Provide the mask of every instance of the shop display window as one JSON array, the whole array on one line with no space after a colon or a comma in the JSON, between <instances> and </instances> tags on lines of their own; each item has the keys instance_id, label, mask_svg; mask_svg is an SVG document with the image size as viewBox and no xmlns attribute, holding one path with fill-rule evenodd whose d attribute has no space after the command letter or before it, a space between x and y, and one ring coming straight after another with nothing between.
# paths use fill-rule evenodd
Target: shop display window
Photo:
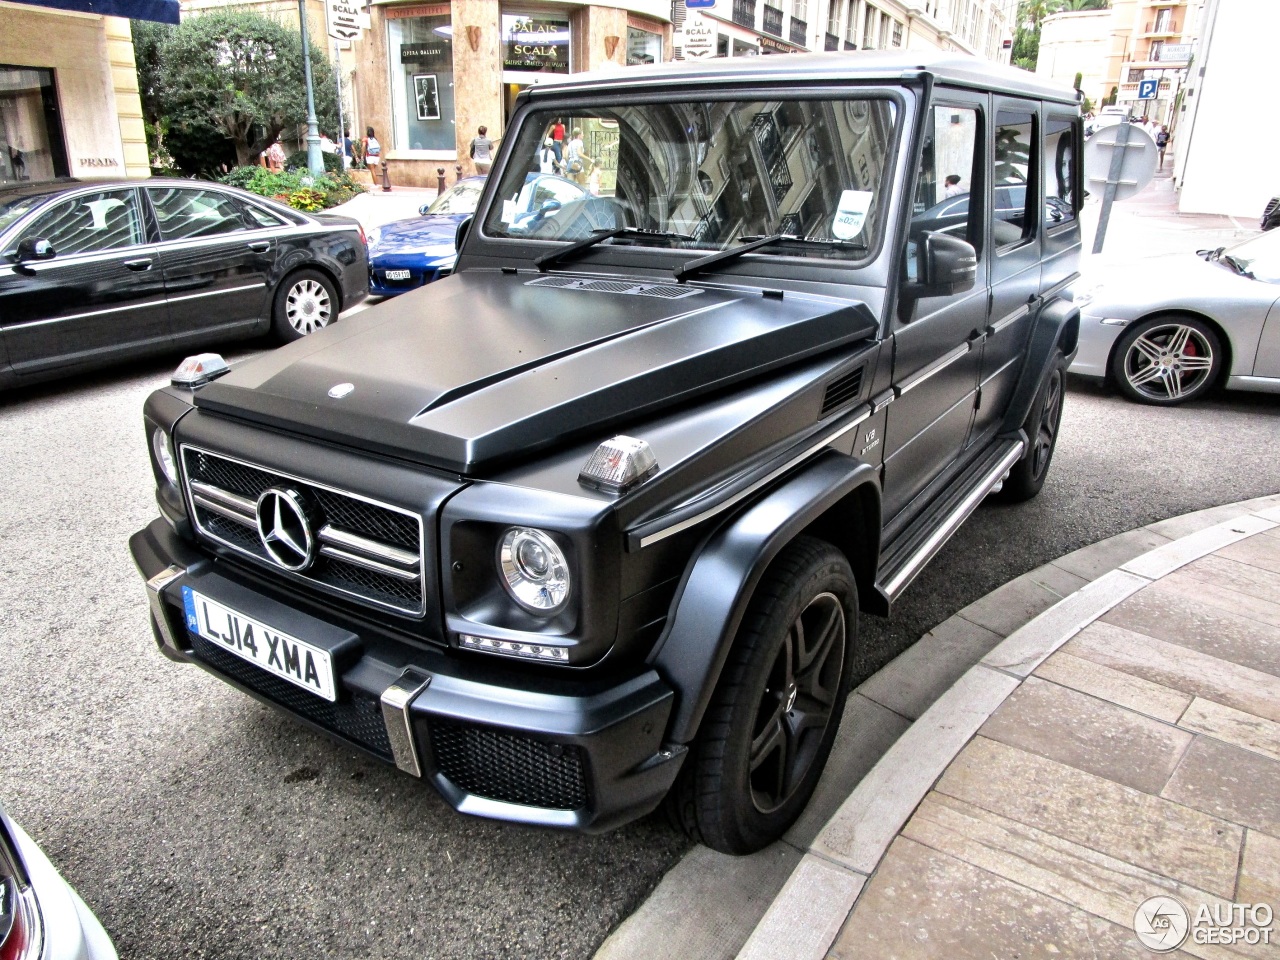
<instances>
[{"instance_id":1,"label":"shop display window","mask_svg":"<svg viewBox=\"0 0 1280 960\"><path fill-rule=\"evenodd\" d=\"M69 176L69 167L60 119L53 71L48 69L0 65L0 183L23 181L37 181Z\"/></svg>"},{"instance_id":2,"label":"shop display window","mask_svg":"<svg viewBox=\"0 0 1280 960\"><path fill-rule=\"evenodd\" d=\"M456 150L454 123L454 85L451 18L447 16L393 18L387 22L392 111L394 128L392 142L395 149L450 151Z\"/></svg>"},{"instance_id":3,"label":"shop display window","mask_svg":"<svg viewBox=\"0 0 1280 960\"><path fill-rule=\"evenodd\" d=\"M628 26L627 31L627 55L626 62L628 66L659 63L663 60L661 35L648 31Z\"/></svg>"}]
</instances>

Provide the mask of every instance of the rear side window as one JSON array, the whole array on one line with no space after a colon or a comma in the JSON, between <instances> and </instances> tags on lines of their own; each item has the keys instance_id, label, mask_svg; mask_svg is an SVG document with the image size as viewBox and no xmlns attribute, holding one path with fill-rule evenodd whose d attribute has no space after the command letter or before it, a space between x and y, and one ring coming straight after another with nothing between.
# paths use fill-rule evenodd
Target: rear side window
<instances>
[{"instance_id":1,"label":"rear side window","mask_svg":"<svg viewBox=\"0 0 1280 960\"><path fill-rule=\"evenodd\" d=\"M254 204L245 204L245 209L252 223L256 226L264 228L277 227L287 225L281 217L274 213Z\"/></svg>"},{"instance_id":2,"label":"rear side window","mask_svg":"<svg viewBox=\"0 0 1280 960\"><path fill-rule=\"evenodd\" d=\"M994 174L993 235L996 247L1000 248L1021 242L1033 235L1037 223L1033 206L1035 198L1034 166L1035 122L1033 113L1003 110L998 113L994 141Z\"/></svg>"},{"instance_id":3,"label":"rear side window","mask_svg":"<svg viewBox=\"0 0 1280 960\"><path fill-rule=\"evenodd\" d=\"M226 196L211 190L176 188L147 188L159 221L163 239L170 240L210 236L243 230L245 225L235 205Z\"/></svg>"},{"instance_id":4,"label":"rear side window","mask_svg":"<svg viewBox=\"0 0 1280 960\"><path fill-rule=\"evenodd\" d=\"M1070 120L1050 117L1046 127L1044 165L1045 191L1045 215L1047 225L1051 228L1057 224L1069 222L1076 219L1079 199L1075 196L1075 173L1077 162L1074 123Z\"/></svg>"},{"instance_id":5,"label":"rear side window","mask_svg":"<svg viewBox=\"0 0 1280 960\"><path fill-rule=\"evenodd\" d=\"M935 106L928 118L920 166L917 172L912 221L908 238L907 270L909 279L915 279L914 246L925 232L943 232L972 243L980 254L982 245L981 212L982 186L979 175L980 116L974 108L963 106Z\"/></svg>"}]
</instances>

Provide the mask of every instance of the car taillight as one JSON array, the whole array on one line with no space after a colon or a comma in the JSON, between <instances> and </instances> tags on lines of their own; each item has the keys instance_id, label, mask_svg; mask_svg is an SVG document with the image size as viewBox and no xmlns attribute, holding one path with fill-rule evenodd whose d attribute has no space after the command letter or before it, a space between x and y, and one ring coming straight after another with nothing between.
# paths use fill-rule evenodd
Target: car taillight
<instances>
[{"instance_id":1,"label":"car taillight","mask_svg":"<svg viewBox=\"0 0 1280 960\"><path fill-rule=\"evenodd\" d=\"M358 226L360 238L363 244L368 248L368 240L366 234L362 225Z\"/></svg>"},{"instance_id":2,"label":"car taillight","mask_svg":"<svg viewBox=\"0 0 1280 960\"><path fill-rule=\"evenodd\" d=\"M41 947L40 918L33 891L18 866L2 824L0 824L0 960L26 960L39 955Z\"/></svg>"}]
</instances>

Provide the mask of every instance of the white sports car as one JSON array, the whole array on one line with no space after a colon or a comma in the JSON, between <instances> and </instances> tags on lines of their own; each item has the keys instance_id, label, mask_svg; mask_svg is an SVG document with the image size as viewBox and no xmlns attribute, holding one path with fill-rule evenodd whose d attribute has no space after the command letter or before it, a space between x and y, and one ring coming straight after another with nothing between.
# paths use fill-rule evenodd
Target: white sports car
<instances>
[{"instance_id":1,"label":"white sports car","mask_svg":"<svg viewBox=\"0 0 1280 960\"><path fill-rule=\"evenodd\" d=\"M1073 373L1108 379L1133 401L1168 406L1199 398L1215 387L1280 393L1280 232L1274 230L1227 248L1151 258L1113 271L1078 289L1074 298L1082 312L1078 354L1070 369Z\"/></svg>"}]
</instances>

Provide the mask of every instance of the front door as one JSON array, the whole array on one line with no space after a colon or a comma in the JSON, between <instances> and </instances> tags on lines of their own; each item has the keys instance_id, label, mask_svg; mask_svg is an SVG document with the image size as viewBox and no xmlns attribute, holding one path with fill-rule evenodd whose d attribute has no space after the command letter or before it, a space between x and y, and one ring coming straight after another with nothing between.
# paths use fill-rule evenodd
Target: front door
<instances>
[{"instance_id":1,"label":"front door","mask_svg":"<svg viewBox=\"0 0 1280 960\"><path fill-rule=\"evenodd\" d=\"M166 348L169 344L165 290L155 246L149 243L138 190L128 187L81 193L57 203L37 218L7 250L0 265L0 326L14 374L28 375L59 367L98 363L119 354ZM53 258L20 264L15 262L18 242L38 238L48 241L55 253Z\"/></svg>"},{"instance_id":2,"label":"front door","mask_svg":"<svg viewBox=\"0 0 1280 960\"><path fill-rule=\"evenodd\" d=\"M907 242L907 281L915 280L915 247L926 231L948 233L973 243L978 252L978 281L972 289L949 296L925 298L909 305L909 313L894 318L894 384L898 397L888 406L885 436L884 514L891 519L962 453L971 427L977 390L980 351L974 349L985 327L987 314L986 259L982 246L982 216L987 179L983 149L986 128L985 97L947 92L941 94L926 116L925 147L917 174L913 216Z\"/></svg>"},{"instance_id":3,"label":"front door","mask_svg":"<svg viewBox=\"0 0 1280 960\"><path fill-rule=\"evenodd\" d=\"M170 311L170 319L174 341L203 340L268 322L268 282L278 242L270 232L250 228L238 205L228 195L212 188L146 187L162 234L159 250Z\"/></svg>"}]
</instances>

